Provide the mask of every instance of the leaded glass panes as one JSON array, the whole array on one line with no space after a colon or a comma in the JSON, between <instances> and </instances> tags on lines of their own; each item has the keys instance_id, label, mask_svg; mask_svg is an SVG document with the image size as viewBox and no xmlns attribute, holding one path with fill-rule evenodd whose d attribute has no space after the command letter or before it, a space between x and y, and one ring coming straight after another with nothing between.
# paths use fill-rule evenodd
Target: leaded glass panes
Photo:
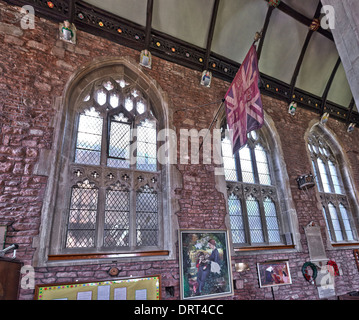
<instances>
[{"instance_id":1,"label":"leaded glass panes","mask_svg":"<svg viewBox=\"0 0 359 320\"><path fill-rule=\"evenodd\" d=\"M257 167L259 180L259 183L263 185L271 185L271 179L270 175L268 162L266 153L262 146L258 145L255 148L255 154Z\"/></svg>"},{"instance_id":2,"label":"leaded glass panes","mask_svg":"<svg viewBox=\"0 0 359 320\"><path fill-rule=\"evenodd\" d=\"M318 159L318 165L321 179L324 191L324 192L329 193L331 193L331 187L326 167L323 160L319 158Z\"/></svg>"},{"instance_id":3,"label":"leaded glass panes","mask_svg":"<svg viewBox=\"0 0 359 320\"><path fill-rule=\"evenodd\" d=\"M343 201L347 203L347 198L337 161L331 149L321 137L314 133L309 136L310 145L309 150L311 154L313 168L318 189L321 195L324 216L330 239L330 240L334 242L351 241L355 240L354 232L350 222L350 213L346 206L343 205Z\"/></svg>"},{"instance_id":4,"label":"leaded glass panes","mask_svg":"<svg viewBox=\"0 0 359 320\"><path fill-rule=\"evenodd\" d=\"M322 191L321 184L319 182L318 172L315 164L314 160L312 160L312 164L315 178L315 181L317 185L319 191Z\"/></svg>"},{"instance_id":5,"label":"leaded glass panes","mask_svg":"<svg viewBox=\"0 0 359 320\"><path fill-rule=\"evenodd\" d=\"M157 145L156 126L155 122L151 121L145 121L140 124L142 125L137 126L137 169L147 171L157 171L157 158L156 156L157 152Z\"/></svg>"},{"instance_id":6,"label":"leaded glass panes","mask_svg":"<svg viewBox=\"0 0 359 320\"><path fill-rule=\"evenodd\" d=\"M111 167L125 168L129 168L130 164L130 154L131 132L131 127L129 123L118 121L112 120L110 126L109 156L107 164Z\"/></svg>"},{"instance_id":7,"label":"leaded glass panes","mask_svg":"<svg viewBox=\"0 0 359 320\"><path fill-rule=\"evenodd\" d=\"M340 203L339 206L340 211L346 235L348 241L354 240L353 234L349 218L348 213L346 209L343 204Z\"/></svg>"},{"instance_id":8,"label":"leaded glass panes","mask_svg":"<svg viewBox=\"0 0 359 320\"><path fill-rule=\"evenodd\" d=\"M271 199L267 197L263 202L265 214L267 228L268 232L269 242L272 243L276 242L280 242L280 232L278 222L276 209L275 204Z\"/></svg>"},{"instance_id":9,"label":"leaded glass panes","mask_svg":"<svg viewBox=\"0 0 359 320\"><path fill-rule=\"evenodd\" d=\"M230 140L226 136L222 141L222 149L224 172L227 185L229 191L228 196L228 205L232 236L233 243L239 245L277 244L282 242L281 232L276 203L277 202L276 189L273 182L268 155L266 150L263 146L264 140L257 132L251 132L248 136L248 143L233 156ZM263 195L268 194L270 188L271 199ZM248 190L254 190L253 194ZM243 189L244 193L238 192Z\"/></svg>"},{"instance_id":10,"label":"leaded glass panes","mask_svg":"<svg viewBox=\"0 0 359 320\"><path fill-rule=\"evenodd\" d=\"M243 216L241 202L237 195L231 194L228 199L229 214L231 227L232 237L232 241L235 243L244 243L246 242L244 225L243 220Z\"/></svg>"},{"instance_id":11,"label":"leaded glass panes","mask_svg":"<svg viewBox=\"0 0 359 320\"><path fill-rule=\"evenodd\" d=\"M99 165L100 163L102 142L102 134L103 120L100 116L98 112L96 112L94 108L92 108L79 116L78 132L77 137L75 157L75 162L88 165Z\"/></svg>"},{"instance_id":12,"label":"leaded glass panes","mask_svg":"<svg viewBox=\"0 0 359 320\"><path fill-rule=\"evenodd\" d=\"M249 226L251 242L254 243L263 243L264 241L262 224L260 211L259 207L259 203L253 196L249 196L246 200L247 213L248 217Z\"/></svg>"},{"instance_id":13,"label":"leaded glass panes","mask_svg":"<svg viewBox=\"0 0 359 320\"><path fill-rule=\"evenodd\" d=\"M95 231L97 211L98 201L98 190L86 180L82 184L80 183L76 186L72 188L71 197L70 208L67 228L66 247L69 248L86 248L95 246Z\"/></svg>"},{"instance_id":14,"label":"leaded glass panes","mask_svg":"<svg viewBox=\"0 0 359 320\"><path fill-rule=\"evenodd\" d=\"M121 247L130 245L129 244L130 203L129 192L120 190L107 190L106 194L105 215L104 240L104 247Z\"/></svg>"},{"instance_id":15,"label":"leaded glass panes","mask_svg":"<svg viewBox=\"0 0 359 320\"><path fill-rule=\"evenodd\" d=\"M222 148L223 162L225 178L226 181L238 181L237 171L236 166L235 159L232 153L232 148L230 140L228 138L224 138L222 142Z\"/></svg>"},{"instance_id":16,"label":"leaded glass panes","mask_svg":"<svg viewBox=\"0 0 359 320\"><path fill-rule=\"evenodd\" d=\"M87 248L97 250L113 248L122 248L157 247L161 246L159 236L161 207L158 202L160 193L157 182L161 180L161 173L157 171L157 121L151 108L150 100L133 84L126 80L108 78L89 85L87 91L82 94L76 134L76 142L74 156L74 163L70 163L71 168L68 179L71 190L69 197L69 207L67 218L67 228L63 246L68 249L79 248ZM82 183L77 181L86 177Z\"/></svg>"},{"instance_id":17,"label":"leaded glass panes","mask_svg":"<svg viewBox=\"0 0 359 320\"><path fill-rule=\"evenodd\" d=\"M144 189L138 191L136 197L136 240L137 246L156 246L158 243L158 198L157 193L153 191L146 185Z\"/></svg>"},{"instance_id":18,"label":"leaded glass panes","mask_svg":"<svg viewBox=\"0 0 359 320\"><path fill-rule=\"evenodd\" d=\"M246 183L255 183L255 179L254 175L252 158L250 149L247 145L246 147L244 147L239 151L240 165L241 170L242 174L242 181Z\"/></svg>"},{"instance_id":19,"label":"leaded glass panes","mask_svg":"<svg viewBox=\"0 0 359 320\"><path fill-rule=\"evenodd\" d=\"M329 203L328 206L331 219L335 236L337 241L344 241L343 234L340 224L336 208L335 207L332 203Z\"/></svg>"},{"instance_id":20,"label":"leaded glass panes","mask_svg":"<svg viewBox=\"0 0 359 320\"><path fill-rule=\"evenodd\" d=\"M343 194L343 192L340 180L339 179L337 170L333 162L329 160L328 163L329 169L333 184L335 193L338 194Z\"/></svg>"}]
</instances>

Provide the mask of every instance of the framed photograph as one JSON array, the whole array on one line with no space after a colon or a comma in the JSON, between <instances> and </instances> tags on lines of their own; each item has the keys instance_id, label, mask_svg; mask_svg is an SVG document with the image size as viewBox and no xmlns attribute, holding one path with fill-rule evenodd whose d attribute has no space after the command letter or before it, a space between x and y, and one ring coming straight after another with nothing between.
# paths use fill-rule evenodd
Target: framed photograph
<instances>
[{"instance_id":1,"label":"framed photograph","mask_svg":"<svg viewBox=\"0 0 359 320\"><path fill-rule=\"evenodd\" d=\"M209 299L233 295L233 288L231 264L228 240L228 235L226 230L179 230L179 238L181 290L181 299Z\"/></svg>"},{"instance_id":2,"label":"framed photograph","mask_svg":"<svg viewBox=\"0 0 359 320\"><path fill-rule=\"evenodd\" d=\"M152 59L151 52L146 49L144 50L142 50L140 56L140 65L141 65L150 69L151 69L152 63Z\"/></svg>"},{"instance_id":3,"label":"framed photograph","mask_svg":"<svg viewBox=\"0 0 359 320\"><path fill-rule=\"evenodd\" d=\"M259 283L261 288L265 287L269 287L292 284L288 261L269 261L257 263L258 274L259 278Z\"/></svg>"},{"instance_id":4,"label":"framed photograph","mask_svg":"<svg viewBox=\"0 0 359 320\"><path fill-rule=\"evenodd\" d=\"M0 225L0 250L4 249L5 245L6 237L7 226L5 225Z\"/></svg>"},{"instance_id":5,"label":"framed photograph","mask_svg":"<svg viewBox=\"0 0 359 320\"><path fill-rule=\"evenodd\" d=\"M59 35L60 39L66 42L69 42L73 44L76 44L76 34L77 30L74 24L69 22L70 21L66 20L64 22L59 24Z\"/></svg>"},{"instance_id":6,"label":"framed photograph","mask_svg":"<svg viewBox=\"0 0 359 320\"><path fill-rule=\"evenodd\" d=\"M359 250L357 249L356 249L352 252L354 252L354 255L358 269L359 271Z\"/></svg>"},{"instance_id":7,"label":"framed photograph","mask_svg":"<svg viewBox=\"0 0 359 320\"><path fill-rule=\"evenodd\" d=\"M210 87L212 78L212 73L210 71L206 70L205 69L202 73L201 80L201 85L206 87Z\"/></svg>"}]
</instances>

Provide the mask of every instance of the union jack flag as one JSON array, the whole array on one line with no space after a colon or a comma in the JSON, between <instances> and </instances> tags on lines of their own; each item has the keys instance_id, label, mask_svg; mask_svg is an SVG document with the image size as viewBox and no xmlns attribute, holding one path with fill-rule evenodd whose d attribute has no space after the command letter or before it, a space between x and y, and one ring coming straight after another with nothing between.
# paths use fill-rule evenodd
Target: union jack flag
<instances>
[{"instance_id":1,"label":"union jack flag","mask_svg":"<svg viewBox=\"0 0 359 320\"><path fill-rule=\"evenodd\" d=\"M247 133L251 131L256 130L262 127L264 120L263 109L260 92L258 85L259 76L258 61L256 49L255 45L253 44L241 66L225 96L225 102L227 119L227 123L230 130L232 129L231 135L232 141L233 154L236 152L247 143Z\"/></svg>"}]
</instances>

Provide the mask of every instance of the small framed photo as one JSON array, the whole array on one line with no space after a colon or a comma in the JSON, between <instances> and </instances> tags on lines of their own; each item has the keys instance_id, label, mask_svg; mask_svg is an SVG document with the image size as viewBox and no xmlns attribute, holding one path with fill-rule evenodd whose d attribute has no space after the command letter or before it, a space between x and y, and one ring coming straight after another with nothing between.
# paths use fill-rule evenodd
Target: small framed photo
<instances>
[{"instance_id":1,"label":"small framed photo","mask_svg":"<svg viewBox=\"0 0 359 320\"><path fill-rule=\"evenodd\" d=\"M66 20L64 22L59 24L59 35L60 39L66 42L69 42L73 44L76 44L76 34L77 30L74 24L69 22L70 21Z\"/></svg>"},{"instance_id":2,"label":"small framed photo","mask_svg":"<svg viewBox=\"0 0 359 320\"><path fill-rule=\"evenodd\" d=\"M5 225L0 225L0 250L4 249L5 245L6 237L7 226Z\"/></svg>"},{"instance_id":3,"label":"small framed photo","mask_svg":"<svg viewBox=\"0 0 359 320\"><path fill-rule=\"evenodd\" d=\"M179 230L180 256L180 267L181 299L209 299L233 295L233 286L231 264L228 239L228 235L226 230Z\"/></svg>"},{"instance_id":4,"label":"small framed photo","mask_svg":"<svg viewBox=\"0 0 359 320\"><path fill-rule=\"evenodd\" d=\"M140 56L140 65L141 65L150 69L151 69L152 65L152 57L151 52L146 49L144 50L142 50Z\"/></svg>"},{"instance_id":5,"label":"small framed photo","mask_svg":"<svg viewBox=\"0 0 359 320\"><path fill-rule=\"evenodd\" d=\"M290 273L288 261L284 260L280 260L276 261L269 261L258 263L257 264L258 273L260 288L269 287L292 284L292 281Z\"/></svg>"},{"instance_id":6,"label":"small framed photo","mask_svg":"<svg viewBox=\"0 0 359 320\"><path fill-rule=\"evenodd\" d=\"M356 249L353 251L355 259L358 269L359 271L359 250L357 249Z\"/></svg>"},{"instance_id":7,"label":"small framed photo","mask_svg":"<svg viewBox=\"0 0 359 320\"><path fill-rule=\"evenodd\" d=\"M206 70L204 70L201 77L201 85L206 87L210 87L212 78L212 73L210 71Z\"/></svg>"}]
</instances>

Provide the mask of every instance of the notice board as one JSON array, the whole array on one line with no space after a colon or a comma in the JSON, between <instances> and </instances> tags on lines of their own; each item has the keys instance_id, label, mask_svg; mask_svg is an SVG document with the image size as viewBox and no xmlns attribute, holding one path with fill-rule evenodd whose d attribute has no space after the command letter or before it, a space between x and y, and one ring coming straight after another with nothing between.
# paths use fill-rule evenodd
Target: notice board
<instances>
[{"instance_id":1,"label":"notice board","mask_svg":"<svg viewBox=\"0 0 359 320\"><path fill-rule=\"evenodd\" d=\"M37 300L160 300L160 275L155 276L141 277L133 277L124 279L89 282L61 283L48 284L44 285L36 285L34 299Z\"/></svg>"}]
</instances>

